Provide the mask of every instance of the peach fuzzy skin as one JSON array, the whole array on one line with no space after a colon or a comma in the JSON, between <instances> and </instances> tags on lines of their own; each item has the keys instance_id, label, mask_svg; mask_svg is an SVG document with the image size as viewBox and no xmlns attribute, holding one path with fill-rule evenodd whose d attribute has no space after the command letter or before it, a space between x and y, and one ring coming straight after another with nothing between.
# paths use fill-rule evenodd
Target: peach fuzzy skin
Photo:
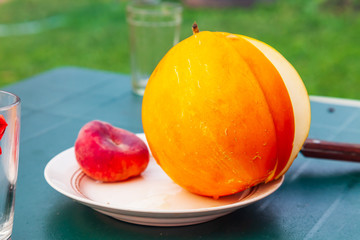
<instances>
[{"instance_id":1,"label":"peach fuzzy skin","mask_svg":"<svg viewBox=\"0 0 360 240\"><path fill-rule=\"evenodd\" d=\"M132 177L140 175L147 167L149 160L149 152L147 147L143 141L134 134L123 129L117 128L105 122L95 120L84 125L79 132L78 137L75 143L75 154L77 161L85 174L94 179L105 182L111 182L122 181Z\"/></svg>"},{"instance_id":2,"label":"peach fuzzy skin","mask_svg":"<svg viewBox=\"0 0 360 240\"><path fill-rule=\"evenodd\" d=\"M144 131L154 158L163 169L177 184L194 193L206 196L218 197L235 193L265 181L273 176L276 169L278 152L276 132L270 107L256 75L246 61L239 55L238 51L229 40L210 32L200 32L174 46L160 62L150 78L143 97L142 118Z\"/></svg>"}]
</instances>

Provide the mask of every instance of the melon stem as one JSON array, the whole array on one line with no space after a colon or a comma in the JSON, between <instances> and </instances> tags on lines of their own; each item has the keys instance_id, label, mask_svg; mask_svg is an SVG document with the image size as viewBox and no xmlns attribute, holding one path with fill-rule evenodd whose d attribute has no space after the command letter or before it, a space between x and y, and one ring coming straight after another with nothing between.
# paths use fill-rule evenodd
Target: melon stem
<instances>
[{"instance_id":1,"label":"melon stem","mask_svg":"<svg viewBox=\"0 0 360 240\"><path fill-rule=\"evenodd\" d=\"M192 30L194 35L197 33L199 33L199 29L197 24L195 21L194 24L192 26Z\"/></svg>"}]
</instances>

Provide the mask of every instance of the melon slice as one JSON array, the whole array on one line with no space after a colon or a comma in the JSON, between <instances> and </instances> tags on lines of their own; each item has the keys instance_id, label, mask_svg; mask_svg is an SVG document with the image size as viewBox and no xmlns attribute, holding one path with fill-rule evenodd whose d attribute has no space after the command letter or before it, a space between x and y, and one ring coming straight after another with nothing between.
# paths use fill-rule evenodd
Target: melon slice
<instances>
[{"instance_id":1,"label":"melon slice","mask_svg":"<svg viewBox=\"0 0 360 240\"><path fill-rule=\"evenodd\" d=\"M278 71L283 79L285 85L288 90L291 100L293 108L295 124L295 134L293 144L293 148L291 153L290 158L285 167L276 171L275 178L278 178L284 174L290 167L297 155L305 141L308 135L309 129L310 129L311 115L310 103L307 91L303 82L299 75L293 66L276 50L267 44L255 39L245 36L240 35L242 37L250 42L260 50L261 50L266 57L271 61Z\"/></svg>"},{"instance_id":2,"label":"melon slice","mask_svg":"<svg viewBox=\"0 0 360 240\"><path fill-rule=\"evenodd\" d=\"M232 34L224 33L237 50L241 57L245 59L258 81L266 98L273 120L276 132L277 150L278 148L277 157L277 165L273 175L266 181L271 181L279 171L285 168L290 158L292 152L295 128L294 123L294 116L292 103L287 89L281 76L274 65L262 52L261 50L245 39L238 35Z\"/></svg>"}]
</instances>

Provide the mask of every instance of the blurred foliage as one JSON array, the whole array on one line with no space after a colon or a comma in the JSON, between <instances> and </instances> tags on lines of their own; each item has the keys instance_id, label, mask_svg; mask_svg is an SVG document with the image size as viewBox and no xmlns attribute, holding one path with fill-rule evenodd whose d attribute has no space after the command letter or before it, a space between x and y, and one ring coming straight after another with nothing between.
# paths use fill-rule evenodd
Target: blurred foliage
<instances>
[{"instance_id":1,"label":"blurred foliage","mask_svg":"<svg viewBox=\"0 0 360 240\"><path fill-rule=\"evenodd\" d=\"M184 8L181 39L191 36L191 27L194 20L198 23L200 30L223 31L247 35L261 40L271 45L282 53L294 66L302 77L310 94L354 98L360 99L360 4L358 0L314 0L310 1L294 0L262 0L247 8ZM8 0L0 4L0 87L12 83L52 68L70 65L126 73L130 73L128 33L125 10L127 1L93 0L56 0L52 1L36 0Z\"/></svg>"}]
</instances>

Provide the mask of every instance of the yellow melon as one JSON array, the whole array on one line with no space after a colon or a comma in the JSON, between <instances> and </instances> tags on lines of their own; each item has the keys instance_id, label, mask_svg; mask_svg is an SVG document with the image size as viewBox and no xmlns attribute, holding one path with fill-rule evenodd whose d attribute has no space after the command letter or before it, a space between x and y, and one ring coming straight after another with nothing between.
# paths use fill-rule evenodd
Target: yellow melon
<instances>
[{"instance_id":1,"label":"yellow melon","mask_svg":"<svg viewBox=\"0 0 360 240\"><path fill-rule=\"evenodd\" d=\"M260 183L269 181L282 175L289 168L305 139L309 129L310 110L308 96L300 77L294 78L293 67L276 50L257 40L239 35L203 31L197 33L174 46L159 63L150 78L143 97L142 118L144 131L151 150L155 159L162 168L177 184L194 193L215 198L235 193ZM300 87L300 93L296 90Z\"/></svg>"}]
</instances>

